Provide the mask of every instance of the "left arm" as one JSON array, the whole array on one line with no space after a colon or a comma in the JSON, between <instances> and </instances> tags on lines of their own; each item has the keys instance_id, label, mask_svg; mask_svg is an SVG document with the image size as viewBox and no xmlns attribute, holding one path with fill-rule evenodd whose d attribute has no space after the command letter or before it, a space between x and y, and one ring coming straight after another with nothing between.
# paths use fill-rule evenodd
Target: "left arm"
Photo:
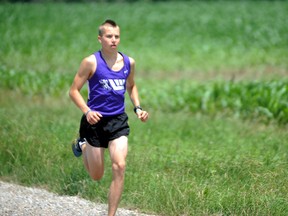
<instances>
[{"instance_id":1,"label":"left arm","mask_svg":"<svg viewBox=\"0 0 288 216\"><path fill-rule=\"evenodd\" d=\"M138 93L138 90L134 79L135 71L135 61L134 59L129 57L130 61L130 73L128 77L127 82L126 88L132 103L134 106L135 107L140 106L140 101ZM148 112L145 111L140 109L137 109L136 112L137 117L142 121L144 122L148 120Z\"/></svg>"}]
</instances>

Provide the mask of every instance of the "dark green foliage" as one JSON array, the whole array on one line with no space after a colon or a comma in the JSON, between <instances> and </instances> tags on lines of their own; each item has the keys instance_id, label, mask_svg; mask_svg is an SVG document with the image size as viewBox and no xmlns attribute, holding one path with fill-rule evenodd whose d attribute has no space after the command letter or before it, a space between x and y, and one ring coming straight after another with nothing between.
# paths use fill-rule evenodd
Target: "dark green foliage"
<instances>
[{"instance_id":1,"label":"dark green foliage","mask_svg":"<svg viewBox=\"0 0 288 216\"><path fill-rule=\"evenodd\" d=\"M250 118L257 117L263 118L266 120L275 120L284 124L288 123L288 80L276 80L275 81L257 82L258 81L244 82L228 82L220 81L207 84L192 84L189 81L167 82L161 86L154 84L149 85L148 89L142 90L142 95L144 95L149 105L155 109L178 112L188 110L194 113L197 112L201 112L213 115L219 113L224 113L235 116L250 117Z\"/></svg>"},{"instance_id":2,"label":"dark green foliage","mask_svg":"<svg viewBox=\"0 0 288 216\"><path fill-rule=\"evenodd\" d=\"M144 83L140 82L140 94L148 107L157 110L163 110L170 112L189 111L193 113L200 112L210 115L214 115L218 113L224 113L235 116L253 118L257 117L266 121L276 121L283 124L288 124L288 80L237 82L214 81L207 84L190 84L192 83L188 80L174 82L170 81L160 82L147 81ZM0 87L19 91L30 95L55 96L59 96L64 94L68 95L69 86L74 78L65 74L53 73L19 72L2 68L0 72L1 79L0 83ZM87 91L84 89L83 95L87 95Z\"/></svg>"}]
</instances>

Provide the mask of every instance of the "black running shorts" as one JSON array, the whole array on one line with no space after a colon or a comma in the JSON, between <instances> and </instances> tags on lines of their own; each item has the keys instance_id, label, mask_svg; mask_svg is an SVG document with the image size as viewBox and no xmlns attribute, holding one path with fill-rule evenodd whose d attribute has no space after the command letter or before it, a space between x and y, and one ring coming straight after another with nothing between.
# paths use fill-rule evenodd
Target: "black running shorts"
<instances>
[{"instance_id":1,"label":"black running shorts","mask_svg":"<svg viewBox=\"0 0 288 216\"><path fill-rule=\"evenodd\" d=\"M87 120L85 115L83 115L81 119L79 132L81 138L86 138L87 142L91 145L95 147L99 147L108 148L108 143L113 140L122 136L128 136L130 131L130 129L128 123L128 117L126 113L124 113L119 115L110 117L102 117L99 122L93 125L89 124Z\"/></svg>"}]
</instances>

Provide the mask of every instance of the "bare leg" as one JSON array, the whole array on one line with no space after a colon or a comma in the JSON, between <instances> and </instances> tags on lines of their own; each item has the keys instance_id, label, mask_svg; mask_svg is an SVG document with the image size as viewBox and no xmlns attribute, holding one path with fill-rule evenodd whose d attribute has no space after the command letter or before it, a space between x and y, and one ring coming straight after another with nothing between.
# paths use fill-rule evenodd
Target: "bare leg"
<instances>
[{"instance_id":1,"label":"bare leg","mask_svg":"<svg viewBox=\"0 0 288 216\"><path fill-rule=\"evenodd\" d=\"M94 147L87 143L82 146L83 158L84 165L91 178L94 180L99 180L103 177L104 173L104 153L105 149L103 148Z\"/></svg>"},{"instance_id":2,"label":"bare leg","mask_svg":"<svg viewBox=\"0 0 288 216\"><path fill-rule=\"evenodd\" d=\"M117 210L121 197L123 189L124 184L124 180L126 163L126 158L128 150L128 140L126 136L121 137L114 140L109 143L109 150L112 163L112 167L113 177L110 189L108 200L108 216L114 216Z\"/></svg>"}]
</instances>

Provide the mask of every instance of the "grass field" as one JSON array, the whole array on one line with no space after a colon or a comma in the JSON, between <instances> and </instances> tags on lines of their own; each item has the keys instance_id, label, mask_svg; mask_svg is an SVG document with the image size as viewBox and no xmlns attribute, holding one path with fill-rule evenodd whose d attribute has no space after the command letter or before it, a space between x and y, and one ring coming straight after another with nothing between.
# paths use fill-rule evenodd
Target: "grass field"
<instances>
[{"instance_id":1,"label":"grass field","mask_svg":"<svg viewBox=\"0 0 288 216\"><path fill-rule=\"evenodd\" d=\"M287 12L288 6L286 2L244 2L209 2L137 4L59 4L36 5L23 4L13 5L0 5L0 18L6 22L1 22L0 29L2 33L1 40L1 63L7 67L19 70L32 70L46 72L74 73L79 64L81 58L93 52L99 46L97 40L97 26L107 18L116 19L122 30L122 50L135 58L138 62L137 67L143 73L153 76L155 72L178 73L179 78L196 72L200 73L212 71L216 74L227 70L237 72L245 70L253 71L258 73L267 71L277 73L287 69L287 35L288 29Z\"/></svg>"},{"instance_id":2,"label":"grass field","mask_svg":"<svg viewBox=\"0 0 288 216\"><path fill-rule=\"evenodd\" d=\"M165 215L211 215L215 214L232 215L284 215L288 212L287 199L287 128L271 125L264 125L223 116L214 118L184 112L178 113L156 112L151 111L151 118L149 123L143 124L137 121L132 112L128 113L130 117L131 134L125 188L122 201L122 206ZM70 150L70 143L76 134L80 115L68 98L59 99L24 96L14 92L5 92L6 97L1 93L1 154L1 178L18 182L27 185L34 185L46 188L61 194L78 195L99 202L105 202L111 177L108 156L106 163L107 168L104 178L98 183L92 182L84 170L80 160L75 159Z\"/></svg>"},{"instance_id":3,"label":"grass field","mask_svg":"<svg viewBox=\"0 0 288 216\"><path fill-rule=\"evenodd\" d=\"M1 143L0 148L1 180L12 181L25 185L43 187L60 194L77 195L98 202L106 203L111 174L109 156L106 157L106 172L101 182L92 182L84 169L81 159L77 159L72 155L70 143L76 137L81 113L70 100L67 91L82 58L99 48L96 39L97 25L108 17L117 20L121 27L121 50L135 58L137 63L137 80L143 106L149 110L152 119L144 125L134 117L131 104L127 99L127 109L131 130L125 188L120 206L166 216L185 215L288 215L288 157L287 153L288 145L288 74L287 65L288 47L287 2L244 2L212 2L136 4L0 4L0 30L1 34L0 53L0 131Z\"/></svg>"}]
</instances>

